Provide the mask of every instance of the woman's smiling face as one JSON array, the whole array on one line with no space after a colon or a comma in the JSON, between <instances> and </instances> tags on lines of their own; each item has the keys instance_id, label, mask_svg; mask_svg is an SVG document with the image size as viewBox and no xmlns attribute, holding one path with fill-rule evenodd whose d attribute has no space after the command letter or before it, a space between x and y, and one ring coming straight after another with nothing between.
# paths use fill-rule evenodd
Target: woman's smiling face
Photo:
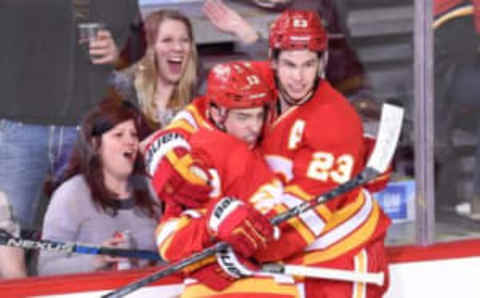
<instances>
[{"instance_id":1,"label":"woman's smiling face","mask_svg":"<svg viewBox=\"0 0 480 298\"><path fill-rule=\"evenodd\" d=\"M188 28L182 21L173 19L165 19L159 26L156 41L154 46L157 64L158 75L166 83L173 84L177 84L181 78L185 70L191 55L192 48L192 42L188 32Z\"/></svg>"}]
</instances>

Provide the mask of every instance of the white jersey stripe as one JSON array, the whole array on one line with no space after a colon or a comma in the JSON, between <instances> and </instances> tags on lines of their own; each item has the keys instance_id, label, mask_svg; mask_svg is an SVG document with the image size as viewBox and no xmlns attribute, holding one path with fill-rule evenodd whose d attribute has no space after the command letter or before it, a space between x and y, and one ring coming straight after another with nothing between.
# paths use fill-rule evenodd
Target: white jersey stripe
<instances>
[{"instance_id":1,"label":"white jersey stripe","mask_svg":"<svg viewBox=\"0 0 480 298\"><path fill-rule=\"evenodd\" d=\"M324 249L328 247L337 242L351 233L360 226L367 220L373 209L373 200L371 196L368 191L362 190L365 198L365 202L361 209L353 216L345 222L330 231L321 237L317 239L311 244L306 248L306 251Z\"/></svg>"},{"instance_id":2,"label":"white jersey stripe","mask_svg":"<svg viewBox=\"0 0 480 298\"><path fill-rule=\"evenodd\" d=\"M160 233L158 234L156 238L156 242L157 246L161 246L161 244L171 236L171 235L177 231L177 226L180 221L179 219L172 219L163 225L163 226Z\"/></svg>"},{"instance_id":3,"label":"white jersey stripe","mask_svg":"<svg viewBox=\"0 0 480 298\"><path fill-rule=\"evenodd\" d=\"M196 129L198 129L199 126L195 120L195 119L191 113L185 110L181 110L183 111L178 112L176 116L174 117L170 123L174 123L175 121L179 121L183 120L188 122L190 125Z\"/></svg>"},{"instance_id":4,"label":"white jersey stripe","mask_svg":"<svg viewBox=\"0 0 480 298\"><path fill-rule=\"evenodd\" d=\"M325 226L324 220L313 210L309 210L299 215L299 216L312 233L316 236L319 236ZM284 203L290 209L299 205L304 202L302 200L296 197L291 194L284 194L281 199L282 203Z\"/></svg>"},{"instance_id":5,"label":"white jersey stripe","mask_svg":"<svg viewBox=\"0 0 480 298\"><path fill-rule=\"evenodd\" d=\"M298 282L297 285L298 292L299 298L306 298L305 290L305 286L303 282Z\"/></svg>"},{"instance_id":6,"label":"white jersey stripe","mask_svg":"<svg viewBox=\"0 0 480 298\"><path fill-rule=\"evenodd\" d=\"M368 271L368 256L365 249L362 249L354 258L354 271L356 272L363 273L367 273ZM354 282L353 285L352 298L363 298L367 297L366 295L366 291L367 287L365 282Z\"/></svg>"},{"instance_id":7,"label":"white jersey stripe","mask_svg":"<svg viewBox=\"0 0 480 298\"><path fill-rule=\"evenodd\" d=\"M196 210L190 209L188 210L183 211L181 215L186 215L192 218L200 218L202 215L202 213Z\"/></svg>"}]
</instances>

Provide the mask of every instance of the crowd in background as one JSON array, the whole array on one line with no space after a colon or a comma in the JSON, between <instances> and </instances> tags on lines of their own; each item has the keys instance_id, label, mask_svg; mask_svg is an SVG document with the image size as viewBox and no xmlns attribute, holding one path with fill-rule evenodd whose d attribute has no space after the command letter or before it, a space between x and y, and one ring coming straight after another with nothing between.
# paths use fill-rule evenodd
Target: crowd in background
<instances>
[{"instance_id":1,"label":"crowd in background","mask_svg":"<svg viewBox=\"0 0 480 298\"><path fill-rule=\"evenodd\" d=\"M6 2L2 10L11 12L2 20L30 36L9 32L3 32L11 41L3 47L0 59L5 68L1 80L4 85L4 107L0 113L0 126L2 133L0 140L0 192L1 228L15 236L21 236L20 229L38 231L42 239L152 250L156 250L154 232L162 215L162 202L150 183L148 170L143 159L143 150L151 141L151 134L156 130L167 127L175 116L199 95L199 87L205 79L199 68L199 59L191 22L181 13L171 10L155 11L142 20L136 0L75 0L59 3L46 0L32 2L18 0ZM318 11L337 46L323 62L324 67L319 75L351 99L373 97L362 66L349 44L348 33L341 15L343 2L325 1L278 1L276 9L292 8ZM106 256L91 256L40 252L32 259L35 264L26 267L23 249L0 247L0 258L7 260L0 273L7 277L24 277L31 273L43 275L116 270L125 259ZM233 34L244 47L269 47L266 39L261 38L243 18L221 1L211 0L204 4L204 15L220 30ZM87 46L78 37L77 24L98 21L104 25ZM155 264L151 262L129 261L127 268L137 268ZM252 1L263 7L267 1Z\"/></svg>"},{"instance_id":2,"label":"crowd in background","mask_svg":"<svg viewBox=\"0 0 480 298\"><path fill-rule=\"evenodd\" d=\"M0 156L1 168L0 175L5 224L5 230L15 236L20 236L20 227L31 235L51 240L81 242L114 246L128 245L133 248L154 249L153 237L149 237L160 217L160 204L149 184L140 149L149 141L145 138L154 131L167 125L178 111L191 102L204 78L199 77L199 60L191 23L186 16L175 10L162 10L154 12L142 20L137 0L108 1L80 0L57 2L43 0L32 3L25 1L8 1L1 11L8 12L2 21L22 31L4 32L10 42L2 47L4 106L0 115L2 132ZM13 277L26 276L28 271L32 274L53 274L106 270L122 259L117 258L62 255L44 252L35 257L35 264L26 269L21 249L11 248L14 257L7 262L19 265L17 269L3 275ZM221 1L206 1L203 12L218 29L233 34L246 49L255 43L267 51L268 45L243 18ZM346 94L352 94L364 89L361 65L344 38L344 52L332 52L325 76ZM276 5L266 8L279 10L288 7L319 11L326 22L330 33L347 36L333 1L319 1L313 6L306 1L271 1ZM94 38L86 42L79 39L78 24L95 22L103 25ZM127 240L117 237L115 232L142 230ZM349 67L334 67L341 61ZM265 1L253 2L264 7ZM355 86L346 82L355 82Z\"/></svg>"}]
</instances>

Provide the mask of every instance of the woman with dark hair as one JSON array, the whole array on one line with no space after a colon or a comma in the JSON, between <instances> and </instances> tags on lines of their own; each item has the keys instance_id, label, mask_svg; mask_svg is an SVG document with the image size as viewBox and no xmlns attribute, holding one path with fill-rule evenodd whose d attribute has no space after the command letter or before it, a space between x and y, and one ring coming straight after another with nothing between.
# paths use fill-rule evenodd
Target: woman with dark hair
<instances>
[{"instance_id":1,"label":"woman with dark hair","mask_svg":"<svg viewBox=\"0 0 480 298\"><path fill-rule=\"evenodd\" d=\"M49 240L82 242L110 246L120 246L141 249L155 250L154 231L160 215L160 208L154 200L154 196L146 179L143 158L138 150L139 140L137 132L142 128L142 114L130 104L112 99L107 99L87 114L82 124L79 138L75 146L67 171L55 190L45 216L42 237ZM129 262L128 268L145 266L147 262L133 261L105 256L76 255L53 253L41 251L39 258L38 270L39 274L56 274L115 269L119 263Z\"/></svg>"}]
</instances>

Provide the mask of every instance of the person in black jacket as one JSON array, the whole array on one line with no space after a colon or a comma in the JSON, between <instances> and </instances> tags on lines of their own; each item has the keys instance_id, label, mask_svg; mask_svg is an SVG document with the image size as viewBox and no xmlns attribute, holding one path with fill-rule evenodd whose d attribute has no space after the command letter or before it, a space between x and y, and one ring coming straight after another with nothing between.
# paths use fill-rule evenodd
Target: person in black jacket
<instances>
[{"instance_id":1,"label":"person in black jacket","mask_svg":"<svg viewBox=\"0 0 480 298\"><path fill-rule=\"evenodd\" d=\"M137 0L66 0L62 1L50 0L2 0L0 6L0 33L4 41L0 50L0 77L2 96L0 107L0 185L11 201L14 213L19 219L22 228L32 228L36 206L42 190L43 179L48 172L56 174L67 160L77 134L79 121L86 111L95 106L108 92L108 79L129 37L137 32L142 25ZM89 53L79 43L77 27L80 22L99 22L105 24L105 30L101 30L90 44ZM90 55L95 55L96 59L91 59Z\"/></svg>"}]
</instances>

